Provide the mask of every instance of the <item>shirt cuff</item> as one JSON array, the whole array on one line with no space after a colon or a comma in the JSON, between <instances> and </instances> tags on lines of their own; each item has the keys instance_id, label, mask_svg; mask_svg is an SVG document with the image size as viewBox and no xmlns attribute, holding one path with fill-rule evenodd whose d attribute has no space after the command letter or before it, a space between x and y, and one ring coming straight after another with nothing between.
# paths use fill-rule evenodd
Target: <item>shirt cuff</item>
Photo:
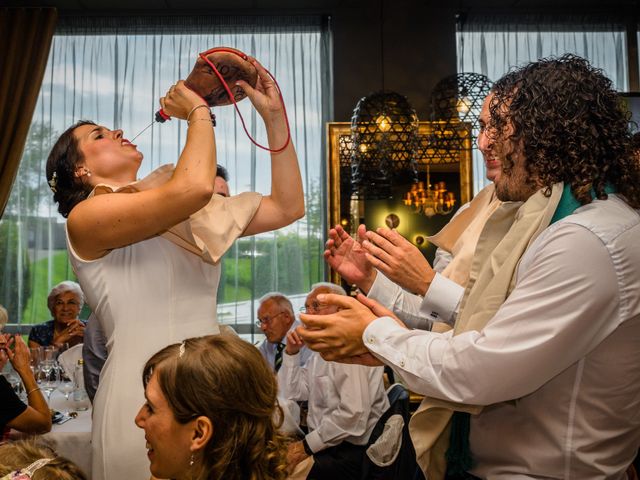
<instances>
[{"instance_id":1,"label":"shirt cuff","mask_svg":"<svg viewBox=\"0 0 640 480\"><path fill-rule=\"evenodd\" d=\"M292 367L299 366L300 366L300 352L296 353L297 354L291 355L287 354L286 351L283 351L282 358L282 366Z\"/></svg>"},{"instance_id":2,"label":"shirt cuff","mask_svg":"<svg viewBox=\"0 0 640 480\"><path fill-rule=\"evenodd\" d=\"M314 430L306 435L305 438L312 452L316 453L327 448L323 441L320 437L318 430Z\"/></svg>"},{"instance_id":3,"label":"shirt cuff","mask_svg":"<svg viewBox=\"0 0 640 480\"><path fill-rule=\"evenodd\" d=\"M410 331L400 325L392 317L379 317L370 323L364 331L362 338L365 347L373 354L385 363L393 368L396 367L404 368L405 364L405 355L394 349L385 348L385 344L389 337L397 333L405 334Z\"/></svg>"},{"instance_id":4,"label":"shirt cuff","mask_svg":"<svg viewBox=\"0 0 640 480\"><path fill-rule=\"evenodd\" d=\"M453 281L445 277L437 272L425 295L420 310L420 314L434 321L443 322L452 326L454 325L459 304L464 294L464 288Z\"/></svg>"},{"instance_id":5,"label":"shirt cuff","mask_svg":"<svg viewBox=\"0 0 640 480\"><path fill-rule=\"evenodd\" d=\"M388 307L394 304L395 290L399 287L378 270L376 277L367 295L368 298L371 298Z\"/></svg>"}]
</instances>

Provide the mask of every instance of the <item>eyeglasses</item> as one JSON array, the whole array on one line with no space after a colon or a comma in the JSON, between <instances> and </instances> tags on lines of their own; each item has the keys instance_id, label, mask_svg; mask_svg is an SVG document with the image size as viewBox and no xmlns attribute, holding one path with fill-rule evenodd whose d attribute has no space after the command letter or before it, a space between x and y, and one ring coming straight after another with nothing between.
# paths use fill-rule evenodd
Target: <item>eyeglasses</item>
<instances>
[{"instance_id":1,"label":"eyeglasses","mask_svg":"<svg viewBox=\"0 0 640 480\"><path fill-rule=\"evenodd\" d=\"M321 310L329 306L328 304L321 303L317 301L312 301L309 305L305 305L299 308L301 313L305 313L312 314Z\"/></svg>"},{"instance_id":2,"label":"eyeglasses","mask_svg":"<svg viewBox=\"0 0 640 480\"><path fill-rule=\"evenodd\" d=\"M261 319L260 318L255 322L256 326L260 327L263 325L267 325L271 323L274 319L283 314L288 313L285 311L283 311L271 317L265 317Z\"/></svg>"}]
</instances>

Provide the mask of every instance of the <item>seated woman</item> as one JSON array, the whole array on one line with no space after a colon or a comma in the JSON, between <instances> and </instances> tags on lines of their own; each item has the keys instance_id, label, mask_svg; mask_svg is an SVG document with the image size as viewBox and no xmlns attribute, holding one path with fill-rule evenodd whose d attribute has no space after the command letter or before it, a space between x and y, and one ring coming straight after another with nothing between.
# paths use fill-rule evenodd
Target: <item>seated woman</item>
<instances>
[{"instance_id":1,"label":"seated woman","mask_svg":"<svg viewBox=\"0 0 640 480\"><path fill-rule=\"evenodd\" d=\"M274 414L279 408L276 401L277 385L275 377L256 348L235 335L216 335L188 339L164 348L148 360L143 371L146 402L139 411L135 421L137 426L144 429L151 472L154 477L177 479L273 480L286 478L286 447L273 420Z\"/></svg>"},{"instance_id":2,"label":"seated woman","mask_svg":"<svg viewBox=\"0 0 640 480\"><path fill-rule=\"evenodd\" d=\"M57 456L53 449L46 445L37 443L34 439L27 439L0 445L0 476L0 480L22 479L45 480L86 480L86 476L75 464L63 457Z\"/></svg>"},{"instance_id":3,"label":"seated woman","mask_svg":"<svg viewBox=\"0 0 640 480\"><path fill-rule=\"evenodd\" d=\"M51 415L47 404L37 384L30 366L30 359L29 350L20 335L0 335L0 371L9 360L22 381L27 395L28 406L24 404L18 397L9 383L4 376L0 376L0 433L8 427L27 433L45 433L51 429Z\"/></svg>"},{"instance_id":4,"label":"seated woman","mask_svg":"<svg viewBox=\"0 0 640 480\"><path fill-rule=\"evenodd\" d=\"M28 338L30 348L35 348L39 346L51 346L61 347L65 345L71 347L83 342L84 329L86 322L77 318L84 303L84 295L79 284L72 281L64 281L53 287L48 296L47 305L54 319L33 327Z\"/></svg>"}]
</instances>

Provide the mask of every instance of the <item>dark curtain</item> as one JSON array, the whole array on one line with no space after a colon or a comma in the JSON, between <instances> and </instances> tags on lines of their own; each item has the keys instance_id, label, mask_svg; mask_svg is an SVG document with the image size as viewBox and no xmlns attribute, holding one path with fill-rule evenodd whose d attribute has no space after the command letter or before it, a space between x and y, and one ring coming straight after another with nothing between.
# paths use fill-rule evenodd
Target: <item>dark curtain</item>
<instances>
[{"instance_id":1,"label":"dark curtain","mask_svg":"<svg viewBox=\"0 0 640 480\"><path fill-rule=\"evenodd\" d=\"M0 219L4 211L20 161L46 66L58 14L54 8L1 8L0 13L0 87Z\"/></svg>"}]
</instances>

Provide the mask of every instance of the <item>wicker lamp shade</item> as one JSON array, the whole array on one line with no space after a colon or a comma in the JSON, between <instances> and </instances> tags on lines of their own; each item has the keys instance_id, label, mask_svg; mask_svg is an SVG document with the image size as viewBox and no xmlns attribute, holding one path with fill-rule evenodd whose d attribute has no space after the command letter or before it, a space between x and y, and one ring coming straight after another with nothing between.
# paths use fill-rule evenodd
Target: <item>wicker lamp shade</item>
<instances>
[{"instance_id":1,"label":"wicker lamp shade","mask_svg":"<svg viewBox=\"0 0 640 480\"><path fill-rule=\"evenodd\" d=\"M404 96L394 92L381 91L360 99L354 110L351 122L351 137L352 141L351 160L351 184L353 196L370 199L391 197L391 188L395 179L401 176L404 181L413 181L416 177L416 165L415 161L418 135L418 116Z\"/></svg>"},{"instance_id":2,"label":"wicker lamp shade","mask_svg":"<svg viewBox=\"0 0 640 480\"><path fill-rule=\"evenodd\" d=\"M484 99L490 91L492 83L485 75L474 73L459 73L459 74L446 77L437 83L432 92L431 101L434 114L437 120L454 120L472 123L474 131L479 127L478 120Z\"/></svg>"}]
</instances>

